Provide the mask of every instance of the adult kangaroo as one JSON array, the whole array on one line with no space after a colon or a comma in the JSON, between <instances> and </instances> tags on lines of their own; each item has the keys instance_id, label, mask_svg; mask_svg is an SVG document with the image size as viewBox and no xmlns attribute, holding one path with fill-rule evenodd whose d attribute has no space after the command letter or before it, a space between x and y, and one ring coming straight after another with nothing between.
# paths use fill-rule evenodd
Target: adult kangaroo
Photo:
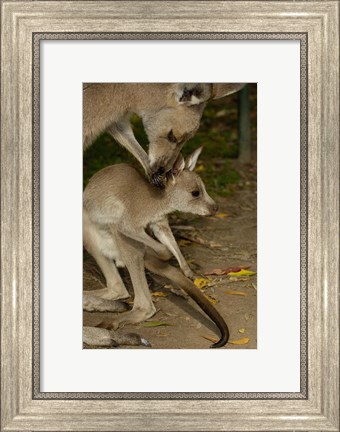
<instances>
[{"instance_id":1,"label":"adult kangaroo","mask_svg":"<svg viewBox=\"0 0 340 432\"><path fill-rule=\"evenodd\" d=\"M96 137L106 130L112 135L115 140L133 154L143 167L150 179L156 186L163 187L167 173L172 167L185 142L193 136L199 127L203 110L209 100L217 99L231 94L241 89L245 85L238 83L226 83L222 84L202 83L123 83L116 84L107 83L86 83L83 88L84 109L83 113L84 129L83 143L85 148L93 143ZM135 138L130 122L131 114L137 114L142 120L149 141L148 155Z\"/></svg>"}]
</instances>

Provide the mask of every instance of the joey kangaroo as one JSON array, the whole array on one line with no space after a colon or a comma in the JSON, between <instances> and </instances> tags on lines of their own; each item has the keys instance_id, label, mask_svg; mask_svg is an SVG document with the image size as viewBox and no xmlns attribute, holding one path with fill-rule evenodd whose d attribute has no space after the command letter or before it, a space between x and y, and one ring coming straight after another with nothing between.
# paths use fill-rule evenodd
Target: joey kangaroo
<instances>
[{"instance_id":1,"label":"joey kangaroo","mask_svg":"<svg viewBox=\"0 0 340 432\"><path fill-rule=\"evenodd\" d=\"M180 153L173 168L165 190L159 190L151 185L137 170L130 166L125 164L112 165L101 170L92 177L84 192L84 247L92 254L99 264L96 251L100 248L101 254L110 259L115 259L118 266L122 264L118 254L112 255L111 230L110 226L129 237L140 242L154 250L159 258L166 260L173 254L177 260L184 274L189 277L194 277L192 272L181 253L167 220L167 215L175 210L202 215L212 215L217 212L218 206L207 193L201 178L193 171L203 147L199 147L185 162ZM149 226L159 242L148 235L144 230ZM117 298L112 290L106 294L113 298Z\"/></svg>"},{"instance_id":2,"label":"joey kangaroo","mask_svg":"<svg viewBox=\"0 0 340 432\"><path fill-rule=\"evenodd\" d=\"M218 206L207 193L200 177L193 171L202 148L198 148L186 161L179 155L173 168L165 189L159 189L153 186L134 168L125 164L113 165L103 169L92 177L84 192L84 245L88 252L94 257L104 274L107 284L106 288L86 293L114 300L127 298L129 295L112 260L116 261L117 266L125 265L129 271L135 293L134 308L130 312L122 313L112 324L112 328L117 328L121 322L138 323L154 315L155 310L144 273L144 258L146 247L150 254L156 254L158 259L169 259L171 251L178 261L181 268L185 274L191 276L191 271L180 251L169 226L166 215L176 210L203 215L212 215L217 212ZM148 235L145 230L149 225L159 242ZM206 303L211 304L203 296L202 304Z\"/></svg>"},{"instance_id":3,"label":"joey kangaroo","mask_svg":"<svg viewBox=\"0 0 340 432\"><path fill-rule=\"evenodd\" d=\"M112 135L114 139L134 155L141 164L153 183L159 187L163 187L166 179L165 175L172 167L185 142L195 134L199 126L204 107L209 100L216 99L229 95L241 89L245 85L238 83L214 84L192 84L187 83L167 84L157 84L149 83L137 84L86 83L83 88L84 110L83 114L84 126L84 148L90 145L98 135L106 130ZM129 117L134 113L141 117L149 142L148 155L142 148L134 136Z\"/></svg>"}]
</instances>

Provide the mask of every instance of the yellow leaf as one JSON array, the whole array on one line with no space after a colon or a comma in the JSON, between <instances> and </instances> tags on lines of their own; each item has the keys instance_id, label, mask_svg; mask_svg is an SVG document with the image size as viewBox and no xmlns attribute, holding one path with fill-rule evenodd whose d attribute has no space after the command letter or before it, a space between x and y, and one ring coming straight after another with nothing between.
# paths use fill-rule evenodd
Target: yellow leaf
<instances>
[{"instance_id":1,"label":"yellow leaf","mask_svg":"<svg viewBox=\"0 0 340 432\"><path fill-rule=\"evenodd\" d=\"M218 302L218 300L206 294L203 295L208 299L210 303L215 304L219 303Z\"/></svg>"},{"instance_id":2,"label":"yellow leaf","mask_svg":"<svg viewBox=\"0 0 340 432\"><path fill-rule=\"evenodd\" d=\"M194 280L194 284L200 289L204 288L207 285L208 281L207 279L203 278L195 278Z\"/></svg>"},{"instance_id":3,"label":"yellow leaf","mask_svg":"<svg viewBox=\"0 0 340 432\"><path fill-rule=\"evenodd\" d=\"M180 239L178 242L179 245L182 246L186 246L191 244L192 242L189 240L184 239Z\"/></svg>"},{"instance_id":4,"label":"yellow leaf","mask_svg":"<svg viewBox=\"0 0 340 432\"><path fill-rule=\"evenodd\" d=\"M201 172L205 170L205 168L203 164L201 164L199 165L195 168L196 173L197 172Z\"/></svg>"},{"instance_id":5,"label":"yellow leaf","mask_svg":"<svg viewBox=\"0 0 340 432\"><path fill-rule=\"evenodd\" d=\"M207 340L211 341L209 342L217 343L218 341L218 339L208 336L202 335L200 336Z\"/></svg>"},{"instance_id":6,"label":"yellow leaf","mask_svg":"<svg viewBox=\"0 0 340 432\"><path fill-rule=\"evenodd\" d=\"M242 269L238 272L231 272L227 275L230 276L234 277L245 276L252 276L256 274L255 272L244 269Z\"/></svg>"},{"instance_id":7,"label":"yellow leaf","mask_svg":"<svg viewBox=\"0 0 340 432\"><path fill-rule=\"evenodd\" d=\"M240 332L238 333L244 334L245 332L245 328L242 328L238 330Z\"/></svg>"},{"instance_id":8,"label":"yellow leaf","mask_svg":"<svg viewBox=\"0 0 340 432\"><path fill-rule=\"evenodd\" d=\"M221 219L226 219L224 218L228 217L228 214L226 213L219 213L214 216Z\"/></svg>"},{"instance_id":9,"label":"yellow leaf","mask_svg":"<svg viewBox=\"0 0 340 432\"><path fill-rule=\"evenodd\" d=\"M159 291L155 291L157 292L153 292L152 295L152 296L159 297L165 297L169 294Z\"/></svg>"},{"instance_id":10,"label":"yellow leaf","mask_svg":"<svg viewBox=\"0 0 340 432\"><path fill-rule=\"evenodd\" d=\"M247 294L243 292L237 291L226 291L224 292L225 294L234 295L247 296Z\"/></svg>"},{"instance_id":11,"label":"yellow leaf","mask_svg":"<svg viewBox=\"0 0 340 432\"><path fill-rule=\"evenodd\" d=\"M231 341L230 342L230 339L228 343L236 345L243 345L248 343L249 342L249 338L247 337L245 337L243 338Z\"/></svg>"}]
</instances>

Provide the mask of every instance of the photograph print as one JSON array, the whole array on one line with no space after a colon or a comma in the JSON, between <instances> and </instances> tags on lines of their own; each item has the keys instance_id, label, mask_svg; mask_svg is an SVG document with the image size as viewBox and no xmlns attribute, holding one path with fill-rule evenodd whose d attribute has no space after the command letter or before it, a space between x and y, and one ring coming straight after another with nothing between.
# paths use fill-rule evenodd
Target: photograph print
<instances>
[{"instance_id":1,"label":"photograph print","mask_svg":"<svg viewBox=\"0 0 340 432\"><path fill-rule=\"evenodd\" d=\"M207 348L240 349L257 349L257 85L253 83L83 83L83 348L88 349L199 349Z\"/></svg>"}]
</instances>

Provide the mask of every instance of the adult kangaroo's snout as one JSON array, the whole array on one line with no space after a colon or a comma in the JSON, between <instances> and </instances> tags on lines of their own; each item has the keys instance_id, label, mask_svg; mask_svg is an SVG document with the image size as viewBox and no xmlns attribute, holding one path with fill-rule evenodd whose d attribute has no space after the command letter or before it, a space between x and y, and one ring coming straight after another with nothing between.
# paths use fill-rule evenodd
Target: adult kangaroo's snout
<instances>
[{"instance_id":1,"label":"adult kangaroo's snout","mask_svg":"<svg viewBox=\"0 0 340 432\"><path fill-rule=\"evenodd\" d=\"M167 155L163 156L156 155L156 156L151 158L150 167L150 171L149 176L152 183L156 186L162 188L165 186L167 173L171 170L174 164L179 153L179 148L178 151L176 150L169 151Z\"/></svg>"}]
</instances>

